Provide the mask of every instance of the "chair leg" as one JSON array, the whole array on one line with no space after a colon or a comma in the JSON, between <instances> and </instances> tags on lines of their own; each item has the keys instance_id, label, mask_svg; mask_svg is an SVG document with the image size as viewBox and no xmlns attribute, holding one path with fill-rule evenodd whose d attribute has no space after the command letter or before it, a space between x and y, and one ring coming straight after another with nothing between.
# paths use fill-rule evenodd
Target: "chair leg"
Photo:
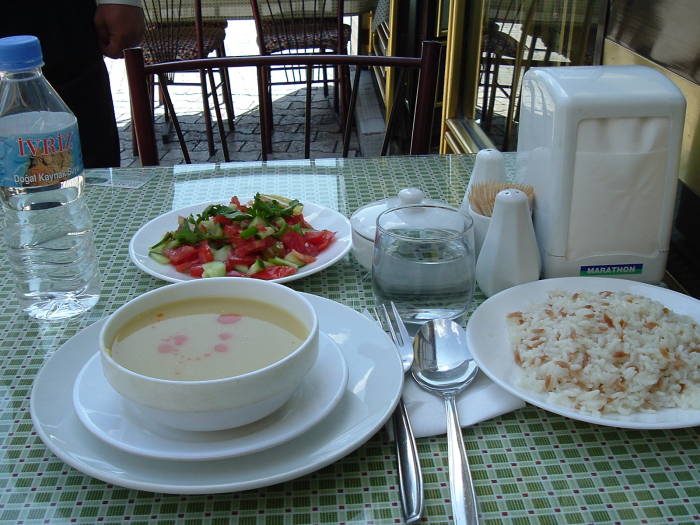
<instances>
[{"instance_id":1,"label":"chair leg","mask_svg":"<svg viewBox=\"0 0 700 525\"><path fill-rule=\"evenodd\" d=\"M267 90L268 108L268 128L270 132L270 142L272 136L274 124L273 114L274 114L272 94L272 82L271 78L272 70L269 68L267 73L268 79L268 86ZM272 151L271 146L270 147L270 151Z\"/></svg>"},{"instance_id":2,"label":"chair leg","mask_svg":"<svg viewBox=\"0 0 700 525\"><path fill-rule=\"evenodd\" d=\"M495 108L495 101L497 93L499 86L500 62L502 57L497 56L494 64L492 80L493 84L491 91L488 105L487 109L488 119L488 128L490 130L493 119Z\"/></svg>"},{"instance_id":3,"label":"chair leg","mask_svg":"<svg viewBox=\"0 0 700 525\"><path fill-rule=\"evenodd\" d=\"M133 108L131 111L131 126L132 148L132 153L134 157L139 156L138 145L137 146L136 133L133 115ZM153 104L151 104L151 107L153 107Z\"/></svg>"},{"instance_id":4,"label":"chair leg","mask_svg":"<svg viewBox=\"0 0 700 525\"><path fill-rule=\"evenodd\" d=\"M268 107L269 103L268 94L269 90L268 85L268 73L264 67L257 67L258 83L259 115L260 124L261 146L262 160L267 160L267 155L271 148L271 131L269 125L268 112L272 109Z\"/></svg>"},{"instance_id":5,"label":"chair leg","mask_svg":"<svg viewBox=\"0 0 700 525\"><path fill-rule=\"evenodd\" d=\"M340 108L339 97L339 70L338 66L334 66L334 91L333 104L333 108L336 113L339 113ZM328 96L327 92L325 92L325 96ZM324 70L325 72L325 67Z\"/></svg>"},{"instance_id":6,"label":"chair leg","mask_svg":"<svg viewBox=\"0 0 700 525\"><path fill-rule=\"evenodd\" d=\"M153 75L148 75L148 92L150 95L151 104L150 102L152 122L155 128L155 81ZM132 150L133 156L139 156L138 146L136 139L136 132L135 127L133 121L133 110L132 113L132 124L131 128L132 140Z\"/></svg>"},{"instance_id":7,"label":"chair leg","mask_svg":"<svg viewBox=\"0 0 700 525\"><path fill-rule=\"evenodd\" d=\"M360 77L362 70L358 65L355 70L355 74L351 90L345 124L343 134L343 142L342 157L344 158L348 157L349 149L349 145L353 124L353 118L357 95Z\"/></svg>"},{"instance_id":8,"label":"chair leg","mask_svg":"<svg viewBox=\"0 0 700 525\"><path fill-rule=\"evenodd\" d=\"M217 125L219 133L223 155L226 162L230 162L230 157L225 129L220 106L218 99L216 86L213 69L208 69L207 72L212 89L211 93L215 112L217 119Z\"/></svg>"},{"instance_id":9,"label":"chair leg","mask_svg":"<svg viewBox=\"0 0 700 525\"><path fill-rule=\"evenodd\" d=\"M264 114L266 122L266 130L267 132L263 146L263 149L268 153L272 153L272 137L274 124L273 123L273 108L271 91L272 87L271 78L271 69L269 68L263 68L264 74L264 81L263 86L265 87L264 100L264 105L265 109Z\"/></svg>"},{"instance_id":10,"label":"chair leg","mask_svg":"<svg viewBox=\"0 0 700 525\"><path fill-rule=\"evenodd\" d=\"M135 128L133 120L133 111L132 113L131 135L132 139L132 155L135 157L139 156L138 147L137 143L136 136Z\"/></svg>"},{"instance_id":11,"label":"chair leg","mask_svg":"<svg viewBox=\"0 0 700 525\"><path fill-rule=\"evenodd\" d=\"M213 137L212 121L211 116L208 98L208 92L206 74L205 70L200 70L200 77L201 89L203 104L203 113L205 124L205 128L210 156L214 156L215 152Z\"/></svg>"},{"instance_id":12,"label":"chair leg","mask_svg":"<svg viewBox=\"0 0 700 525\"><path fill-rule=\"evenodd\" d=\"M482 101L481 126L483 130L488 130L490 125L488 113L488 109L490 97L491 68L492 68L490 53L487 53L483 61L483 86Z\"/></svg>"},{"instance_id":13,"label":"chair leg","mask_svg":"<svg viewBox=\"0 0 700 525\"><path fill-rule=\"evenodd\" d=\"M232 98L232 88L228 68L222 68L220 71L223 93L222 97L224 100L228 121L230 131L234 131L235 125L235 113ZM224 44L222 43L220 47L216 51L218 57L226 56Z\"/></svg>"},{"instance_id":14,"label":"chair leg","mask_svg":"<svg viewBox=\"0 0 700 525\"><path fill-rule=\"evenodd\" d=\"M352 91L350 84L350 72L348 66L341 66L336 68L335 93L335 101L336 111L339 116L340 128L342 132L345 128L349 113L350 99L350 95Z\"/></svg>"},{"instance_id":15,"label":"chair leg","mask_svg":"<svg viewBox=\"0 0 700 525\"><path fill-rule=\"evenodd\" d=\"M328 68L326 67L322 67L323 82L323 86L324 96L327 99L329 90L328 89Z\"/></svg>"},{"instance_id":16,"label":"chair leg","mask_svg":"<svg viewBox=\"0 0 700 525\"><path fill-rule=\"evenodd\" d=\"M181 148L184 157L185 163L190 164L191 162L185 139L176 114L174 108L173 104L166 85L162 91L163 101L167 111L169 111L171 115L171 120ZM159 81L161 82L165 80L163 75L159 75Z\"/></svg>"},{"instance_id":17,"label":"chair leg","mask_svg":"<svg viewBox=\"0 0 700 525\"><path fill-rule=\"evenodd\" d=\"M310 158L310 143L311 111L311 99L312 93L311 91L313 79L313 66L307 66L306 71L307 74L306 79L306 91L305 106L304 147L305 157L306 159Z\"/></svg>"},{"instance_id":18,"label":"chair leg","mask_svg":"<svg viewBox=\"0 0 700 525\"><path fill-rule=\"evenodd\" d=\"M165 105L165 91L159 80L158 87L158 105L162 105L164 109L164 120L166 124L165 132L162 135L162 140L164 144L170 143L171 142L173 126L172 122L171 113L166 103ZM153 120L155 123L155 109L156 105L155 100L155 80L154 82L154 87L152 99L153 102L152 107L152 112ZM164 75L165 88L167 89L167 82L169 78L168 75ZM174 74L172 78L174 80Z\"/></svg>"},{"instance_id":19,"label":"chair leg","mask_svg":"<svg viewBox=\"0 0 700 525\"><path fill-rule=\"evenodd\" d=\"M350 72L348 66L338 67L340 66L334 66L334 110L339 116L341 131L345 129L350 101L350 95L351 91L350 84ZM345 43L345 53L348 53L348 43Z\"/></svg>"}]
</instances>

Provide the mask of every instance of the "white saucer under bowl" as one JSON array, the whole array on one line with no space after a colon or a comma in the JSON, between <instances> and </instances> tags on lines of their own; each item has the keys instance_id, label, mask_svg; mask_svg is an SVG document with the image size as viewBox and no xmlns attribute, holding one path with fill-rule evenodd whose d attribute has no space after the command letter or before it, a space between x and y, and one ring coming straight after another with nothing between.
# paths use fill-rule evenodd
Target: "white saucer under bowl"
<instances>
[{"instance_id":1,"label":"white saucer under bowl","mask_svg":"<svg viewBox=\"0 0 700 525\"><path fill-rule=\"evenodd\" d=\"M240 427L226 430L205 432L187 431L163 426L151 421L132 408L111 386L104 377L99 353L95 354L83 367L75 381L73 391L73 405L78 416L87 429L98 438L121 450L137 455L160 459L188 461L214 460L258 452L285 442L301 434L325 418L341 399L347 383L348 370L340 348L326 335L321 332L319 340L319 356L301 386L288 402L272 414L256 422Z\"/></svg>"},{"instance_id":2,"label":"white saucer under bowl","mask_svg":"<svg viewBox=\"0 0 700 525\"><path fill-rule=\"evenodd\" d=\"M44 365L34 381L30 403L30 410L35 430L46 446L63 461L75 469L105 482L133 489L170 494L210 494L247 490L271 485L293 479L321 468L345 456L366 441L382 427L393 411L402 391L404 375L398 353L387 336L375 322L352 309L333 301L304 293L317 312L320 330L338 345L348 366L348 382L339 404L321 421L296 438L263 451L230 458L194 463L190 462L155 459L131 454L109 445L89 432L79 420L72 403L73 384L80 370L95 353L103 320L83 329L57 349Z\"/></svg>"}]
</instances>

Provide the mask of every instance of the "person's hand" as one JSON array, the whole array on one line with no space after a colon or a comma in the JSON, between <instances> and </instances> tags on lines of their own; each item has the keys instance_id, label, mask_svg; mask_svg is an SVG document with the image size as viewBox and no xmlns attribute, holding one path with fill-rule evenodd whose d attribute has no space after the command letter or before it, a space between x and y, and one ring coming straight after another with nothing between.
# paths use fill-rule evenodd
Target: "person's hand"
<instances>
[{"instance_id":1,"label":"person's hand","mask_svg":"<svg viewBox=\"0 0 700 525\"><path fill-rule=\"evenodd\" d=\"M99 46L103 54L111 58L122 58L124 49L139 45L142 41L145 29L144 13L141 8L127 5L115 4L102 4L97 6L94 20Z\"/></svg>"}]
</instances>

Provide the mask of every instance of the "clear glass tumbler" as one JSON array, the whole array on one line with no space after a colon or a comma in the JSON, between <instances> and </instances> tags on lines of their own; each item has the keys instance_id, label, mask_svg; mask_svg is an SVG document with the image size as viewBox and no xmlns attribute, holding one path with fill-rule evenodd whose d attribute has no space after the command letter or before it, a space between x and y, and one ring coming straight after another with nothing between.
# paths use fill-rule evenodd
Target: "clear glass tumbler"
<instances>
[{"instance_id":1,"label":"clear glass tumbler","mask_svg":"<svg viewBox=\"0 0 700 525\"><path fill-rule=\"evenodd\" d=\"M378 216L372 264L372 280L374 293L379 303L394 301L404 322L420 324L435 318L456 318L466 313L471 305L475 284L475 259L473 221L468 215L454 208L435 205L413 205L394 208L385 211Z\"/></svg>"}]
</instances>

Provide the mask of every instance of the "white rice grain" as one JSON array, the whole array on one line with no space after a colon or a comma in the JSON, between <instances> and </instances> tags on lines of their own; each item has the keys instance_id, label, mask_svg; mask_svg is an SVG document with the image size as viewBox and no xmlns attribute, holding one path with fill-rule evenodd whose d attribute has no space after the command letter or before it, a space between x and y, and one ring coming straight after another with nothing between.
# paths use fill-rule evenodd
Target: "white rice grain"
<instances>
[{"instance_id":1,"label":"white rice grain","mask_svg":"<svg viewBox=\"0 0 700 525\"><path fill-rule=\"evenodd\" d=\"M522 369L520 386L545 394L549 402L594 414L653 412L665 408L700 409L700 328L692 318L672 312L661 303L645 297L622 292L552 292L545 303L532 305L526 311L508 313L509 334L516 362Z\"/></svg>"}]
</instances>

